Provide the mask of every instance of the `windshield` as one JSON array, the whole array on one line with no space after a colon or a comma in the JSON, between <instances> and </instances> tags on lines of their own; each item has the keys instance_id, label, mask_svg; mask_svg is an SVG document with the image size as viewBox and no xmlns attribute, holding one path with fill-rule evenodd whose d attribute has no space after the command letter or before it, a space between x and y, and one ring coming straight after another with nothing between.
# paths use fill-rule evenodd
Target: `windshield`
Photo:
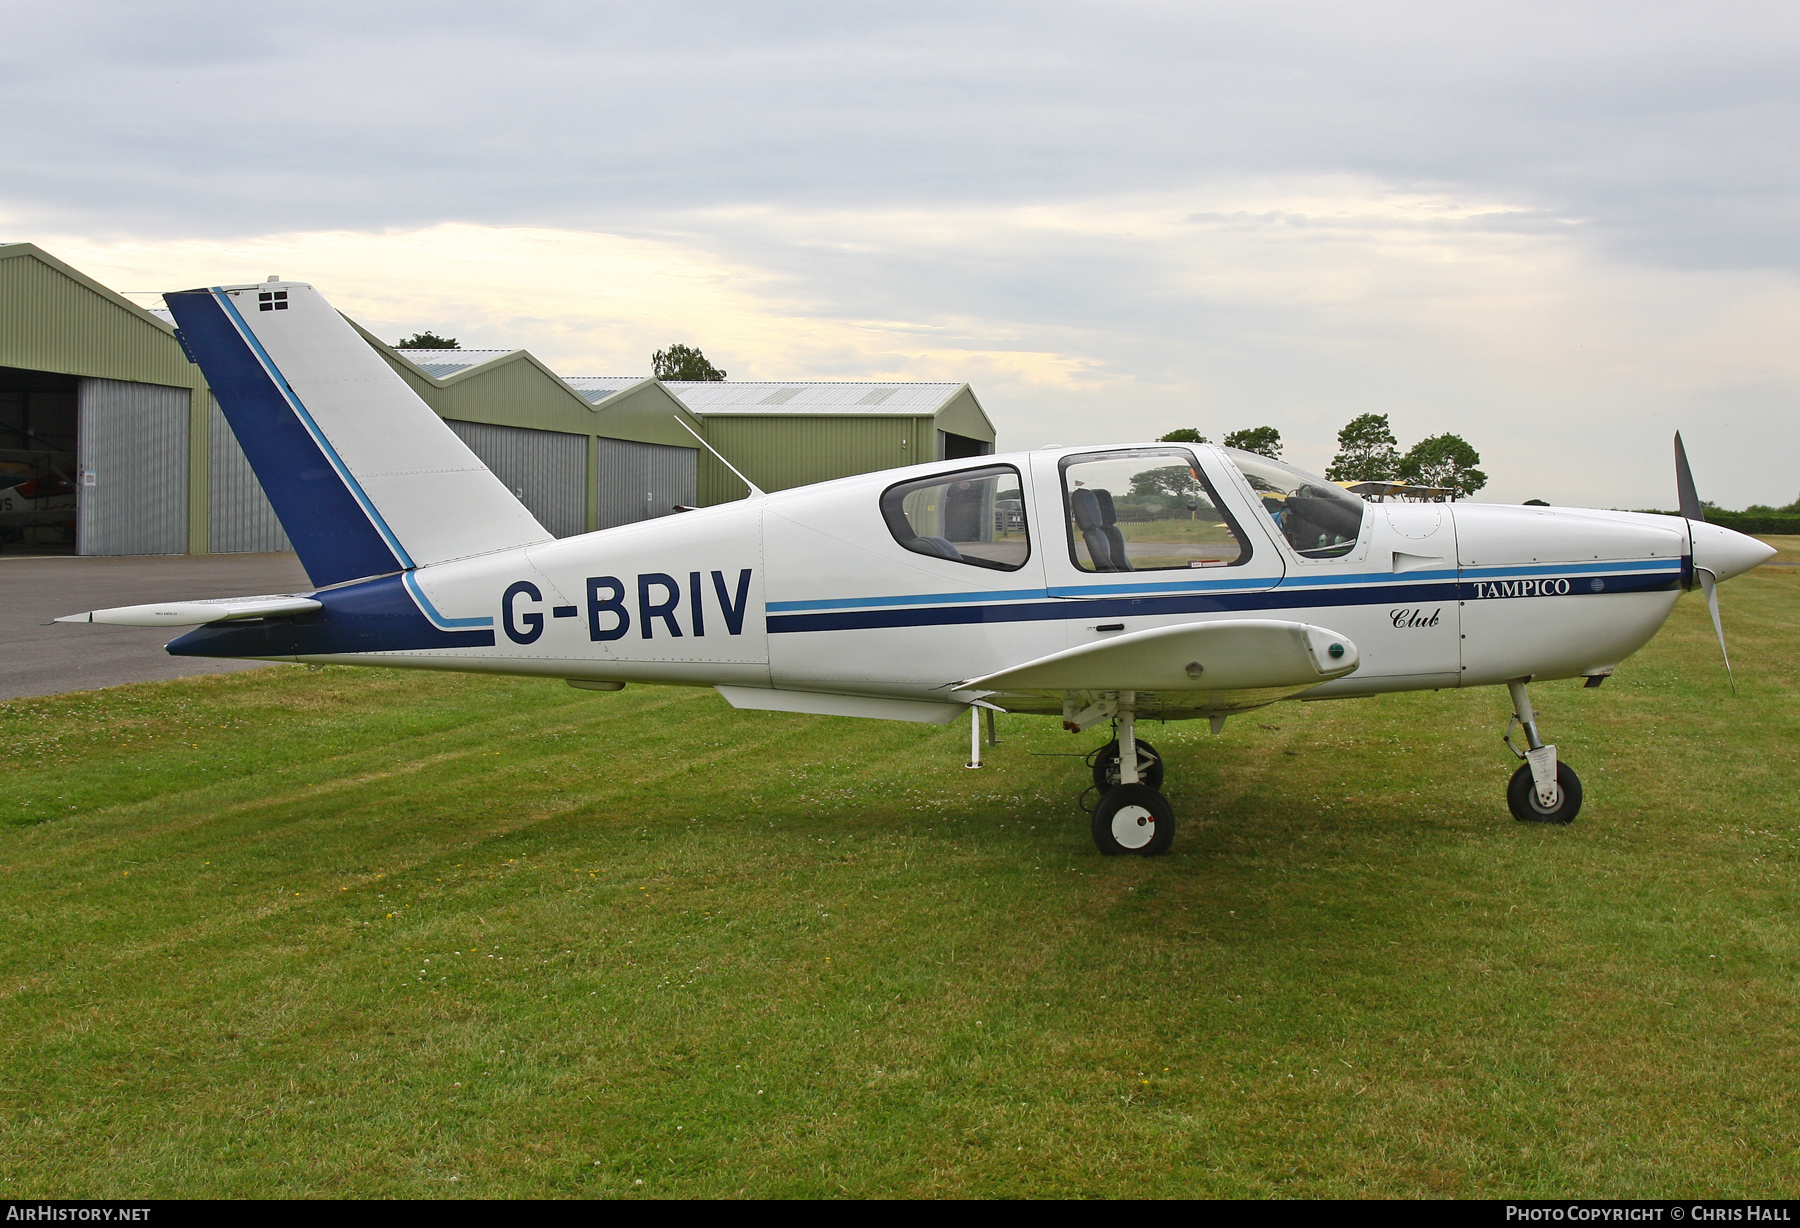
<instances>
[{"instance_id":1,"label":"windshield","mask_svg":"<svg viewBox=\"0 0 1800 1228\"><path fill-rule=\"evenodd\" d=\"M1331 559L1352 551L1360 534L1365 504L1359 497L1331 482L1266 457L1233 449L1222 449L1244 475L1263 506L1297 554L1308 559Z\"/></svg>"}]
</instances>

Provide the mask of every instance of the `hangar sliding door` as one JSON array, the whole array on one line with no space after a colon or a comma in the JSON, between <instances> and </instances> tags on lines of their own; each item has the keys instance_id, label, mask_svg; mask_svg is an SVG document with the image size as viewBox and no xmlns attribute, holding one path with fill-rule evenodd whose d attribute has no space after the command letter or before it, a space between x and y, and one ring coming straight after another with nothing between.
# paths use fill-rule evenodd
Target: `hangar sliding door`
<instances>
[{"instance_id":1,"label":"hangar sliding door","mask_svg":"<svg viewBox=\"0 0 1800 1228\"><path fill-rule=\"evenodd\" d=\"M225 416L214 401L211 409L209 547L213 553L287 552L293 548Z\"/></svg>"},{"instance_id":2,"label":"hangar sliding door","mask_svg":"<svg viewBox=\"0 0 1800 1228\"><path fill-rule=\"evenodd\" d=\"M560 538L585 532L586 506L586 435L446 419L446 423L527 508L545 529Z\"/></svg>"},{"instance_id":3,"label":"hangar sliding door","mask_svg":"<svg viewBox=\"0 0 1800 1228\"><path fill-rule=\"evenodd\" d=\"M604 529L670 514L676 505L693 506L697 504L697 449L604 438L598 438L598 491L599 527Z\"/></svg>"},{"instance_id":4,"label":"hangar sliding door","mask_svg":"<svg viewBox=\"0 0 1800 1228\"><path fill-rule=\"evenodd\" d=\"M78 439L77 542L80 555L185 554L188 545L187 522L189 442L188 419L190 392L185 388L84 377L78 393Z\"/></svg>"}]
</instances>

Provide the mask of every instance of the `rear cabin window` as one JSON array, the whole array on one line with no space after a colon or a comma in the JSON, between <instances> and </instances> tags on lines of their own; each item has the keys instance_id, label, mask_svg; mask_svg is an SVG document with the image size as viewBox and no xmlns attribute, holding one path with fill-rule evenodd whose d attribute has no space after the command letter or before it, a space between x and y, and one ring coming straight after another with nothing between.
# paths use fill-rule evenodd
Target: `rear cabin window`
<instances>
[{"instance_id":1,"label":"rear cabin window","mask_svg":"<svg viewBox=\"0 0 1800 1228\"><path fill-rule=\"evenodd\" d=\"M911 552L980 567L1010 571L1022 567L1029 558L1030 548L1022 485L1018 471L1009 466L994 466L900 483L884 491L879 504L884 521L897 542Z\"/></svg>"},{"instance_id":2,"label":"rear cabin window","mask_svg":"<svg viewBox=\"0 0 1800 1228\"><path fill-rule=\"evenodd\" d=\"M1061 462L1070 553L1076 566L1086 572L1167 571L1233 566L1246 562L1251 552L1200 470L1192 454L1184 449L1141 449L1070 456Z\"/></svg>"}]
</instances>

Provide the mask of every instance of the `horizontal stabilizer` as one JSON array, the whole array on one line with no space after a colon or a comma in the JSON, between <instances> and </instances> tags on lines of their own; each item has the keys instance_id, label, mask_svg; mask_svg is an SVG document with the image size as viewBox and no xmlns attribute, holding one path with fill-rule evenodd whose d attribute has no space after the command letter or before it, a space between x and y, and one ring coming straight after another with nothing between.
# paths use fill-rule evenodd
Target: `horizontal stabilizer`
<instances>
[{"instance_id":1,"label":"horizontal stabilizer","mask_svg":"<svg viewBox=\"0 0 1800 1228\"><path fill-rule=\"evenodd\" d=\"M322 603L312 598L288 595L274 595L156 603L106 609L60 617L54 621L65 623L87 623L141 627L165 627L194 626L216 622L308 613L322 609Z\"/></svg>"},{"instance_id":2,"label":"horizontal stabilizer","mask_svg":"<svg viewBox=\"0 0 1800 1228\"><path fill-rule=\"evenodd\" d=\"M1179 625L1130 633L1053 654L961 685L965 689L989 691L1060 692L1074 690L1128 690L1154 692L1298 691L1355 671L1360 660L1355 646L1348 638L1324 628L1291 621L1246 619Z\"/></svg>"}]
</instances>

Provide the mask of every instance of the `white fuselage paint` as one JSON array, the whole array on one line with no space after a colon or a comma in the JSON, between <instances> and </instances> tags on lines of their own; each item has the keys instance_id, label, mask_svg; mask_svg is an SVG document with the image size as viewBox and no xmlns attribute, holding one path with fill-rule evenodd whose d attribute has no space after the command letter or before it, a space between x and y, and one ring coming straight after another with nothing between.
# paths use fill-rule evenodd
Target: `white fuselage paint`
<instances>
[{"instance_id":1,"label":"white fuselage paint","mask_svg":"<svg viewBox=\"0 0 1800 1228\"><path fill-rule=\"evenodd\" d=\"M633 525L428 566L411 573L417 591L441 620L493 618L495 645L285 659L589 679L719 686L965 703L978 696L955 684L1126 631L1245 616L1306 622L1340 632L1361 650L1360 668L1301 697L1322 698L1574 676L1612 668L1650 640L1677 600L1689 538L1685 521L1663 516L1461 503L1369 505L1355 550L1331 561L1306 561L1288 548L1241 475L1223 454L1202 445L1193 451L1248 537L1249 561L1231 568L1095 575L1075 567L1055 467L1069 449L949 461L843 479ZM1030 557L1017 572L994 571L909 552L893 540L877 508L882 490L903 479L999 464L1019 469L1028 513ZM1140 701L1167 716L1201 716L1168 695ZM1054 711L1042 698L1017 697L1000 705L1021 711Z\"/></svg>"}]
</instances>

